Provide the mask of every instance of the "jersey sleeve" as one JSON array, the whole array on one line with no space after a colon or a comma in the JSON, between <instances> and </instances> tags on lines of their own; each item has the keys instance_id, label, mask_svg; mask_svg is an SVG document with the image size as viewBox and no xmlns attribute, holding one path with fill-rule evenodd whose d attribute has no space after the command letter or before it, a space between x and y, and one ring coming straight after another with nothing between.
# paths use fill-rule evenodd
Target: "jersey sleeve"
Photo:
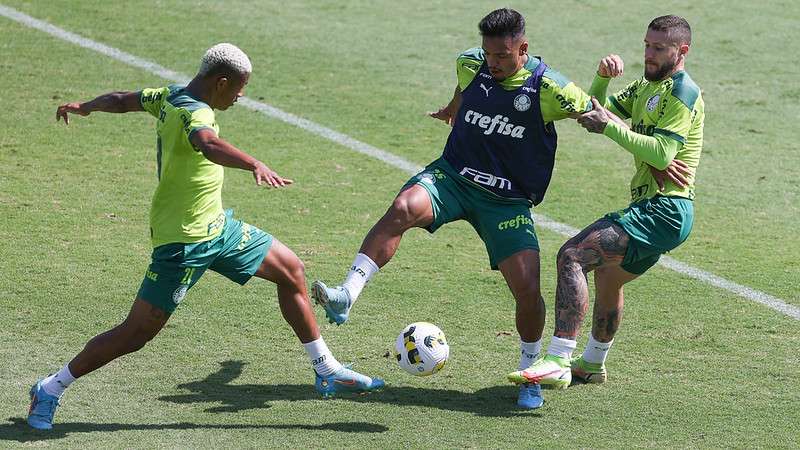
<instances>
[{"instance_id":1,"label":"jersey sleeve","mask_svg":"<svg viewBox=\"0 0 800 450\"><path fill-rule=\"evenodd\" d=\"M664 170L675 157L682 147L683 143L660 134L656 134L649 136L635 132L610 120L602 133L639 159L659 170Z\"/></svg>"},{"instance_id":2,"label":"jersey sleeve","mask_svg":"<svg viewBox=\"0 0 800 450\"><path fill-rule=\"evenodd\" d=\"M690 130L692 121L692 111L678 98L672 95L668 95L666 103L663 109L662 114L655 126L653 133L662 135L684 144Z\"/></svg>"},{"instance_id":3,"label":"jersey sleeve","mask_svg":"<svg viewBox=\"0 0 800 450\"><path fill-rule=\"evenodd\" d=\"M592 107L590 96L579 87L556 72L550 72L548 69L542 77L540 97L540 104L543 122L550 122L567 118L571 114L576 112L580 113L589 111Z\"/></svg>"},{"instance_id":4,"label":"jersey sleeve","mask_svg":"<svg viewBox=\"0 0 800 450\"><path fill-rule=\"evenodd\" d=\"M215 122L215 116L213 110L207 107L198 109L192 112L184 111L181 116L184 124L184 131L189 140L194 133L202 129L210 129L216 133Z\"/></svg>"},{"instance_id":5,"label":"jersey sleeve","mask_svg":"<svg viewBox=\"0 0 800 450\"><path fill-rule=\"evenodd\" d=\"M154 117L158 117L163 102L169 94L169 87L164 87L162 88L147 88L142 90L139 94L139 99L143 109Z\"/></svg>"},{"instance_id":6,"label":"jersey sleeve","mask_svg":"<svg viewBox=\"0 0 800 450\"><path fill-rule=\"evenodd\" d=\"M472 48L462 53L456 60L456 70L459 88L462 92L471 83L479 71L484 59L483 50L479 48Z\"/></svg>"},{"instance_id":7,"label":"jersey sleeve","mask_svg":"<svg viewBox=\"0 0 800 450\"><path fill-rule=\"evenodd\" d=\"M641 83L641 79L632 82L624 88L608 97L606 102L611 110L617 115L625 119L630 119L633 108L635 94Z\"/></svg>"}]
</instances>

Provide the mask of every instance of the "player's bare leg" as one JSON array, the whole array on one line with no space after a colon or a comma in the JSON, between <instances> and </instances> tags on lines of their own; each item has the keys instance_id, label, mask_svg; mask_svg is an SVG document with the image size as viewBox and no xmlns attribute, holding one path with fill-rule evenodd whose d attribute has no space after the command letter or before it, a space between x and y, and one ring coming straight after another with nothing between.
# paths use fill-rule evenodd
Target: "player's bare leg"
<instances>
[{"instance_id":1,"label":"player's bare leg","mask_svg":"<svg viewBox=\"0 0 800 450\"><path fill-rule=\"evenodd\" d=\"M540 259L539 252L534 250L523 250L507 258L499 263L498 267L505 279L516 301L516 327L519 334L521 343L520 370L526 369L535 361L539 354L541 347L541 337L544 326L545 312L545 307L540 288ZM527 409L536 409L542 406L544 402L539 385L523 383L520 389L517 404L521 407Z\"/></svg>"},{"instance_id":2,"label":"player's bare leg","mask_svg":"<svg viewBox=\"0 0 800 450\"><path fill-rule=\"evenodd\" d=\"M499 263L498 267L505 279L516 301L516 327L521 339L526 342L534 342L541 339L545 317L545 304L541 295L539 278L540 270L539 252L534 250L523 250L507 258Z\"/></svg>"},{"instance_id":3,"label":"player's bare leg","mask_svg":"<svg viewBox=\"0 0 800 450\"><path fill-rule=\"evenodd\" d=\"M314 281L312 294L317 303L323 306L330 323L343 324L348 318L350 309L370 277L391 260L396 252L404 233L414 227L424 227L430 225L434 219L433 211L430 198L425 188L418 185L410 185L398 194L390 207L369 232L363 241L360 249L343 285L329 288L321 281Z\"/></svg>"},{"instance_id":4,"label":"player's bare leg","mask_svg":"<svg viewBox=\"0 0 800 450\"><path fill-rule=\"evenodd\" d=\"M627 272L619 266L613 265L599 268L594 271L595 289L595 300L593 313L592 334L598 342L608 343L612 341L619 327L623 314L624 299L623 290L623 285L635 279L637 275Z\"/></svg>"},{"instance_id":5,"label":"player's bare leg","mask_svg":"<svg viewBox=\"0 0 800 450\"><path fill-rule=\"evenodd\" d=\"M331 397L343 392L367 392L379 389L384 386L383 380L370 378L343 366L335 358L320 334L307 291L304 265L294 252L275 238L269 251L254 276L274 282L277 287L278 300L282 315L292 328L304 347L311 361L316 377L315 388L324 397Z\"/></svg>"},{"instance_id":6,"label":"player's bare leg","mask_svg":"<svg viewBox=\"0 0 800 450\"><path fill-rule=\"evenodd\" d=\"M396 252L403 234L408 230L414 227L424 227L430 225L434 218L430 197L424 187L415 184L410 186L399 193L388 210L371 229L363 241L359 252L368 256L376 263L379 268L388 263Z\"/></svg>"},{"instance_id":7,"label":"player's bare leg","mask_svg":"<svg viewBox=\"0 0 800 450\"><path fill-rule=\"evenodd\" d=\"M161 309L137 297L127 317L123 322L112 329L96 336L87 342L83 350L58 372L39 381L30 389L31 403L27 421L34 429L51 429L54 415L59 399L66 387L78 378L95 370L123 355L137 351L156 336L166 323L170 315Z\"/></svg>"},{"instance_id":8,"label":"player's bare leg","mask_svg":"<svg viewBox=\"0 0 800 450\"><path fill-rule=\"evenodd\" d=\"M69 364L69 369L76 379L101 367L120 356L140 350L159 333L170 317L165 311L137 297L127 317L123 322L112 329L96 336L87 343L84 348Z\"/></svg>"},{"instance_id":9,"label":"player's bare leg","mask_svg":"<svg viewBox=\"0 0 800 450\"><path fill-rule=\"evenodd\" d=\"M304 344L315 340L320 337L319 329L308 297L304 265L294 252L275 238L267 255L254 275L260 278L271 281L276 284L279 304L283 317L292 328L299 340Z\"/></svg>"},{"instance_id":10,"label":"player's bare leg","mask_svg":"<svg viewBox=\"0 0 800 450\"><path fill-rule=\"evenodd\" d=\"M596 269L620 265L626 253L629 237L621 227L610 221L601 219L586 228L563 245L558 253L557 266L557 280L555 322L555 331L548 348L548 355L524 371L519 371L508 375L512 381L546 384L561 389L566 388L571 382L570 366L572 354L576 346L576 340L588 308L588 283L586 273Z\"/></svg>"},{"instance_id":11,"label":"player's bare leg","mask_svg":"<svg viewBox=\"0 0 800 450\"><path fill-rule=\"evenodd\" d=\"M597 268L621 264L626 252L629 237L621 227L607 220L599 220L565 243L559 251L557 262L556 318L554 335L560 338L576 340L588 308L589 293L586 274Z\"/></svg>"},{"instance_id":12,"label":"player's bare leg","mask_svg":"<svg viewBox=\"0 0 800 450\"><path fill-rule=\"evenodd\" d=\"M604 364L606 356L622 319L624 302L623 289L624 284L638 277L626 271L617 265L607 265L594 270L595 290L595 300L593 311L592 332L583 355L571 360L572 377L586 383L604 383L607 378L607 372Z\"/></svg>"}]
</instances>

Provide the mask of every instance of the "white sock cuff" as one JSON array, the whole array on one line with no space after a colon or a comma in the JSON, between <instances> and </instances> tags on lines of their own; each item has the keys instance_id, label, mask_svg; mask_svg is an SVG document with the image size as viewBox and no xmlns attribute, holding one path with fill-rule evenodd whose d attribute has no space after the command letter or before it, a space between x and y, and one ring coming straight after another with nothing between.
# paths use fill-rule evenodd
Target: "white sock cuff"
<instances>
[{"instance_id":1,"label":"white sock cuff","mask_svg":"<svg viewBox=\"0 0 800 450\"><path fill-rule=\"evenodd\" d=\"M70 384L76 380L76 379L72 374L67 363L65 366L59 371L58 376L62 381L68 384Z\"/></svg>"},{"instance_id":2,"label":"white sock cuff","mask_svg":"<svg viewBox=\"0 0 800 450\"><path fill-rule=\"evenodd\" d=\"M362 253L358 253L354 259L353 264L355 266L366 266L370 269L373 274L378 272L380 269L374 261L367 255Z\"/></svg>"},{"instance_id":3,"label":"white sock cuff","mask_svg":"<svg viewBox=\"0 0 800 450\"><path fill-rule=\"evenodd\" d=\"M537 354L541 352L542 342L541 338L534 342L527 342L520 340L520 347L522 351L531 354Z\"/></svg>"},{"instance_id":4,"label":"white sock cuff","mask_svg":"<svg viewBox=\"0 0 800 450\"><path fill-rule=\"evenodd\" d=\"M76 380L69 369L68 364L67 364L57 372L45 378L42 382L42 387L48 394L60 397L69 385Z\"/></svg>"},{"instance_id":5,"label":"white sock cuff","mask_svg":"<svg viewBox=\"0 0 800 450\"><path fill-rule=\"evenodd\" d=\"M373 260L363 253L358 253L354 259L350 269L342 286L349 292L352 302L357 299L364 287L374 274L378 273L379 268Z\"/></svg>"},{"instance_id":6,"label":"white sock cuff","mask_svg":"<svg viewBox=\"0 0 800 450\"><path fill-rule=\"evenodd\" d=\"M541 337L538 341L532 342L527 342L520 340L520 347L521 351L518 369L523 370L531 366L538 357L541 351L542 343Z\"/></svg>"},{"instance_id":7,"label":"white sock cuff","mask_svg":"<svg viewBox=\"0 0 800 450\"><path fill-rule=\"evenodd\" d=\"M304 344L303 345L310 359L311 359L312 367L319 375L325 376L330 374L339 369L341 365L332 354L321 335L318 339Z\"/></svg>"},{"instance_id":8,"label":"white sock cuff","mask_svg":"<svg viewBox=\"0 0 800 450\"><path fill-rule=\"evenodd\" d=\"M304 348L309 354L309 356L322 354L326 353L330 353L329 349L323 338L320 336L319 338L313 341L307 343L303 343Z\"/></svg>"},{"instance_id":9,"label":"white sock cuff","mask_svg":"<svg viewBox=\"0 0 800 450\"><path fill-rule=\"evenodd\" d=\"M597 341L590 333L589 339L582 355L583 359L587 362L595 364L603 364L607 357L608 352L613 344L613 339L609 342L605 343Z\"/></svg>"},{"instance_id":10,"label":"white sock cuff","mask_svg":"<svg viewBox=\"0 0 800 450\"><path fill-rule=\"evenodd\" d=\"M557 336L553 336L548 347L548 354L559 357L564 358L570 358L575 349L577 345L576 340L564 338L561 338Z\"/></svg>"},{"instance_id":11,"label":"white sock cuff","mask_svg":"<svg viewBox=\"0 0 800 450\"><path fill-rule=\"evenodd\" d=\"M606 351L610 348L614 341L613 338L611 341L607 342L600 342L595 339L593 335L590 334L589 339L587 343L587 347L590 346L596 347L599 349L606 350Z\"/></svg>"}]
</instances>

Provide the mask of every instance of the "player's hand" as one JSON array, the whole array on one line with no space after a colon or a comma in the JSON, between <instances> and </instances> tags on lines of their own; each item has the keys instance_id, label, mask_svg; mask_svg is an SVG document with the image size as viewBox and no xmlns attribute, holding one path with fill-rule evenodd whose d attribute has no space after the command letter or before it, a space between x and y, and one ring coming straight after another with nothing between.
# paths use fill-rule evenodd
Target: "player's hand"
<instances>
[{"instance_id":1,"label":"player's hand","mask_svg":"<svg viewBox=\"0 0 800 450\"><path fill-rule=\"evenodd\" d=\"M454 115L448 105L441 108L435 112L429 112L428 115L433 118L440 120L446 123L451 126L453 126L455 121L454 120Z\"/></svg>"},{"instance_id":2,"label":"player's hand","mask_svg":"<svg viewBox=\"0 0 800 450\"><path fill-rule=\"evenodd\" d=\"M83 116L87 116L91 113L84 108L82 103L75 102L62 105L57 108L56 117L57 123L60 118L63 118L65 124L69 125L69 118L68 113L77 114Z\"/></svg>"},{"instance_id":3,"label":"player's hand","mask_svg":"<svg viewBox=\"0 0 800 450\"><path fill-rule=\"evenodd\" d=\"M611 78L621 76L623 75L624 65L622 58L615 54L610 54L600 60L597 73L600 77Z\"/></svg>"},{"instance_id":4,"label":"player's hand","mask_svg":"<svg viewBox=\"0 0 800 450\"><path fill-rule=\"evenodd\" d=\"M685 162L677 159L673 159L665 170L658 170L651 166L649 168L651 173L655 179L660 191L663 191L665 187L665 182L668 180L680 188L684 188L689 184L687 176L691 174L691 170Z\"/></svg>"},{"instance_id":5,"label":"player's hand","mask_svg":"<svg viewBox=\"0 0 800 450\"><path fill-rule=\"evenodd\" d=\"M611 119L606 109L599 103L595 97L591 97L592 106L592 110L582 114L577 118L577 122L591 133L603 133L604 130L607 124Z\"/></svg>"},{"instance_id":6,"label":"player's hand","mask_svg":"<svg viewBox=\"0 0 800 450\"><path fill-rule=\"evenodd\" d=\"M253 170L253 175L258 186L266 185L273 188L283 187L292 184L293 180L281 177L274 171L266 166L263 162L257 161Z\"/></svg>"}]
</instances>

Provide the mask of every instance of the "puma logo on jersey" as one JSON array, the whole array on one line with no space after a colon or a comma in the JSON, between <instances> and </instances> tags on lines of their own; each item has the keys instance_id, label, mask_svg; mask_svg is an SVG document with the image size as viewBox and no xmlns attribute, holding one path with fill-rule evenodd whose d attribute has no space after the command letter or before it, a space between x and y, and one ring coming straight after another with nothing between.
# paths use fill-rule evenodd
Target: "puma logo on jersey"
<instances>
[{"instance_id":1,"label":"puma logo on jersey","mask_svg":"<svg viewBox=\"0 0 800 450\"><path fill-rule=\"evenodd\" d=\"M468 124L476 125L484 130L482 134L489 135L493 133L503 135L509 135L514 138L522 139L524 136L525 127L516 125L508 122L509 118L499 114L492 117L476 112L472 110L468 110L465 114L464 119Z\"/></svg>"},{"instance_id":2,"label":"puma logo on jersey","mask_svg":"<svg viewBox=\"0 0 800 450\"><path fill-rule=\"evenodd\" d=\"M489 92L493 87L493 86L488 88L482 83L481 82L480 86L485 92L487 97L489 96Z\"/></svg>"}]
</instances>

